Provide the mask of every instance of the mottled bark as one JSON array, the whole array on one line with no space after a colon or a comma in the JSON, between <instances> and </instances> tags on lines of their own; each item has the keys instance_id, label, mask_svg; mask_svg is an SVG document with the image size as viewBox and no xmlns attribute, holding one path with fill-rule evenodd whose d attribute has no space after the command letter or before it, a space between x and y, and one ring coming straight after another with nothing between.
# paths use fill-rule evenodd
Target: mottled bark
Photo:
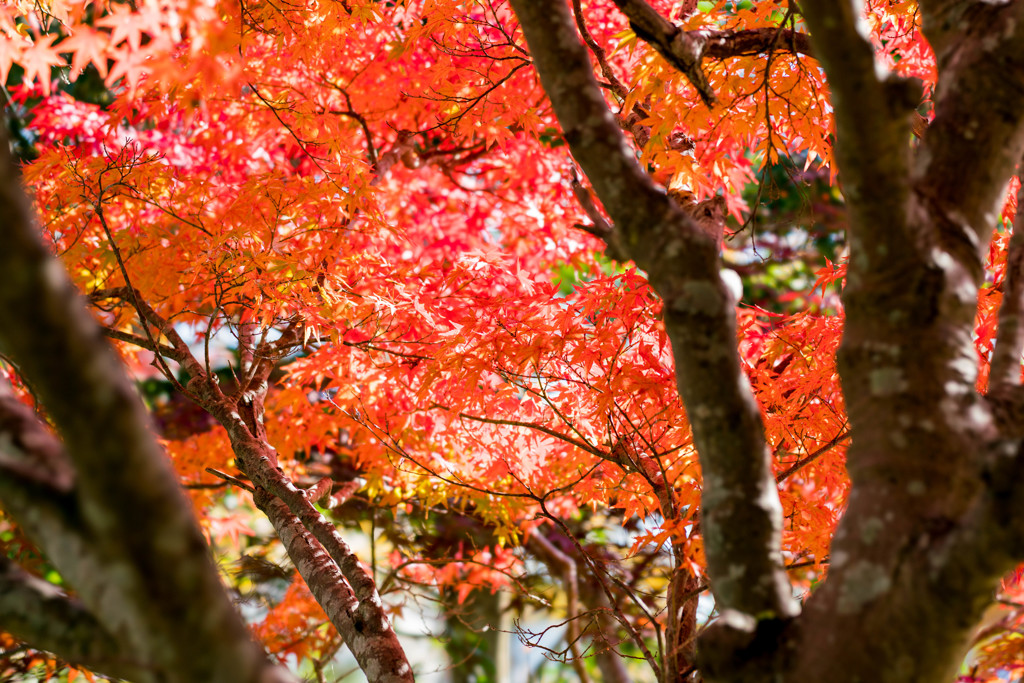
<instances>
[{"instance_id":1,"label":"mottled bark","mask_svg":"<svg viewBox=\"0 0 1024 683\"><path fill-rule=\"evenodd\" d=\"M645 0L613 0L629 20L631 27L638 37L648 43L664 58L690 81L704 102L710 106L716 102L715 94L703 71L702 62L704 58L724 59L744 55L753 55L776 50L808 55L811 50L810 38L805 34L780 27L776 29L767 28L744 30L727 30L723 31L703 30L684 31L662 15Z\"/></svg>"},{"instance_id":2,"label":"mottled bark","mask_svg":"<svg viewBox=\"0 0 1024 683\"><path fill-rule=\"evenodd\" d=\"M836 114L837 159L850 213L851 257L844 299L847 323L838 360L854 438L847 457L853 487L849 507L834 540L829 580L809 601L795 646L803 654L794 668L799 676L826 676L839 668L849 676L888 681L952 680L973 626L992 596L997 577L1012 564L1011 545L996 519L1002 495L992 487L991 460L1007 448L983 399L975 392L976 364L972 333L985 249L1022 147L1022 5L982 6L975 3L945 3L946 7L976 5L950 24L923 2L926 29L937 47L940 71L935 96L936 115L915 152L908 144L911 112L919 98L913 84L878 74L871 45L858 31L855 3L806 2L802 5L832 89Z\"/></svg>"},{"instance_id":3,"label":"mottled bark","mask_svg":"<svg viewBox=\"0 0 1024 683\"><path fill-rule=\"evenodd\" d=\"M338 563L345 567L349 562L336 563L319 542L309 534L303 524L281 500L258 488L254 497L257 505L270 519L300 574L355 658L370 683L410 683L414 677L404 652L387 618L374 588L372 596L360 599L359 592L350 588L351 567L348 572L338 569ZM355 556L350 553L351 563L357 563Z\"/></svg>"},{"instance_id":4,"label":"mottled bark","mask_svg":"<svg viewBox=\"0 0 1024 683\"><path fill-rule=\"evenodd\" d=\"M1024 392L1020 388L1018 247L1013 247L995 366L998 391L985 398L974 390L978 366L971 338L985 251L1010 177L1024 147L1024 11L1022 3L922 2L925 30L936 49L939 67L934 120L915 149L910 130L922 94L920 84L883 72L860 25L860 3L807 0L801 6L832 92L836 127L836 159L849 212L851 258L844 296L846 327L838 360L852 431L847 463L853 484L848 507L833 543L829 576L795 617L776 565L775 492L764 480L767 459L753 402L734 361L731 315L718 283L712 251L641 171L613 126L562 4L513 0L537 69L572 150L613 222L600 231L612 254L633 258L665 300L666 325L676 359L678 384L691 421L705 479L703 521L711 586L724 612L699 641L701 674L706 681L952 681L973 628L1003 573L1024 557L1024 535L1012 502L1024 491ZM661 50L677 42L677 29L649 12L646 3L615 1ZM698 63L691 53L680 69Z\"/></svg>"},{"instance_id":5,"label":"mottled bark","mask_svg":"<svg viewBox=\"0 0 1024 683\"><path fill-rule=\"evenodd\" d=\"M0 555L0 629L25 642L32 643L35 648L57 653L66 660L111 676L142 681L150 678L146 671L133 664L117 642L97 619L79 600L69 597L55 586L22 570L9 560Z\"/></svg>"},{"instance_id":6,"label":"mottled bark","mask_svg":"<svg viewBox=\"0 0 1024 683\"><path fill-rule=\"evenodd\" d=\"M63 439L64 451L35 428L32 438L16 440L16 449L38 448L40 472L53 471L63 475L47 483L21 466L9 466L0 476L0 494L4 504L79 594L81 615L87 611L104 630L96 633L97 643L117 642L116 671L122 664L140 672L137 681L217 681L245 683L283 679L250 637L221 584L191 510L150 427L148 415L119 361L58 261L44 248L5 141L0 141L0 212L7 218L0 240L0 272L4 272L4 286L0 290L0 347L31 384ZM72 659L89 650L86 646L58 655ZM6 425L21 430L28 424L23 415ZM42 645L58 645L60 633L52 632ZM17 615L0 616L8 622Z\"/></svg>"},{"instance_id":7,"label":"mottled bark","mask_svg":"<svg viewBox=\"0 0 1024 683\"><path fill-rule=\"evenodd\" d=\"M512 4L522 24L534 63L573 153L615 226L605 238L614 252L633 259L646 273L665 303L665 323L676 360L677 383L688 412L704 476L702 518L708 567L720 604L766 620L791 616L795 610L779 552L781 512L758 408L739 363L735 340L735 318L729 295L720 277L714 242L641 169L613 119L590 68L588 56L575 31L568 8L561 3L513 0Z\"/></svg>"},{"instance_id":8,"label":"mottled bark","mask_svg":"<svg viewBox=\"0 0 1024 683\"><path fill-rule=\"evenodd\" d=\"M371 683L410 683L414 675L402 647L386 615L372 576L362 567L335 527L317 511L308 492L298 489L278 466L276 451L268 441L264 421L264 401L268 391L270 376L277 362L299 342L299 326L287 326L276 341L256 340L248 324L242 323L240 382L230 393L221 389L217 377L191 353L190 349L172 325L126 287L94 293L94 298L118 298L135 306L140 316L150 323L170 342L160 348L169 358L180 364L191 376L183 391L226 429L240 471L254 484L254 500L274 525L297 568Z\"/></svg>"}]
</instances>

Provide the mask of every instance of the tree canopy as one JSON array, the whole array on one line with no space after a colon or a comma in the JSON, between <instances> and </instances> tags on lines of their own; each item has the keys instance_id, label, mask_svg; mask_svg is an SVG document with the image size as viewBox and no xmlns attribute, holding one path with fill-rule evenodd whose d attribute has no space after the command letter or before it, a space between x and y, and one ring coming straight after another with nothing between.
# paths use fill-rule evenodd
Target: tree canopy
<instances>
[{"instance_id":1,"label":"tree canopy","mask_svg":"<svg viewBox=\"0 0 1024 683\"><path fill-rule=\"evenodd\" d=\"M426 597L446 619L451 670L496 676L480 631L503 613L543 612L559 629L520 635L582 683L593 681L992 681L1024 676L1021 497L1024 493L1024 228L1014 225L1024 142L1024 2L849 0L758 1L580 0L143 0L19 2L0 5L0 72L10 144L0 144L0 203L8 222L0 241L0 677L102 675L131 681L256 683L318 677L344 646L370 683L411 682L418 672L393 624Z\"/></svg>"}]
</instances>

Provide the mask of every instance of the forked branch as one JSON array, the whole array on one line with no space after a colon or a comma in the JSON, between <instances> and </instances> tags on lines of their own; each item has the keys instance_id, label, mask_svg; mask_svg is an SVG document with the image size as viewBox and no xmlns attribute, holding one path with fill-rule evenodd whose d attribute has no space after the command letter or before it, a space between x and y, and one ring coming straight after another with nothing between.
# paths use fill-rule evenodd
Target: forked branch
<instances>
[{"instance_id":1,"label":"forked branch","mask_svg":"<svg viewBox=\"0 0 1024 683\"><path fill-rule=\"evenodd\" d=\"M4 498L22 502L24 527L45 531L34 538L79 593L80 599L117 641L120 648L140 662L141 681L181 681L214 680L243 683L281 679L250 637L223 588L189 503L176 483L176 477L153 433L145 407L78 291L40 239L40 232L24 193L5 138L0 141L0 208L6 219L0 246L0 270L6 279L0 297L0 349L13 360L37 393L59 433L75 473L74 494L56 504L39 490L4 490ZM27 505L35 495L45 515Z\"/></svg>"},{"instance_id":2,"label":"forked branch","mask_svg":"<svg viewBox=\"0 0 1024 683\"><path fill-rule=\"evenodd\" d=\"M606 104L567 5L536 0L513 0L512 6L518 16L543 87L549 97L572 152L611 219L612 233L604 238L640 266L665 302L665 322L676 362L677 384L690 418L704 476L703 517L709 571L719 603L752 614L790 617L795 609L779 549L781 533L781 511L758 408L740 366L736 345L735 316L729 293L719 276L716 243L657 186L638 164Z\"/></svg>"},{"instance_id":3,"label":"forked branch","mask_svg":"<svg viewBox=\"0 0 1024 683\"><path fill-rule=\"evenodd\" d=\"M652 46L656 51L689 80L707 106L713 106L716 101L715 94L702 67L702 62L705 57L721 59L746 55L753 55L774 50L787 50L797 54L811 54L810 38L805 34L789 29L775 29L767 28L736 31L685 31L664 17L645 0L613 0L629 20L631 27L638 37Z\"/></svg>"}]
</instances>

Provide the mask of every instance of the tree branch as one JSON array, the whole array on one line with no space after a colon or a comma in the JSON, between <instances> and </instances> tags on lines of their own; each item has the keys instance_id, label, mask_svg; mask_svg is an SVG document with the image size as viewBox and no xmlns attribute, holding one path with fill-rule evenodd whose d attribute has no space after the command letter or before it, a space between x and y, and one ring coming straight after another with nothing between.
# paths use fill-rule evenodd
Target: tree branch
<instances>
[{"instance_id":1,"label":"tree branch","mask_svg":"<svg viewBox=\"0 0 1024 683\"><path fill-rule=\"evenodd\" d=\"M1024 151L1024 7L1019 3L933 2L922 2L923 23L936 51L939 83L934 96L935 116L922 139L912 179L915 192L940 221L939 239L970 271L976 282L981 278L985 249L1005 199L1005 187Z\"/></svg>"},{"instance_id":2,"label":"tree branch","mask_svg":"<svg viewBox=\"0 0 1024 683\"><path fill-rule=\"evenodd\" d=\"M153 337L141 308L141 295L132 284L119 247L114 239L104 213L102 204L104 189L101 185L98 194L98 198L94 204L94 211L111 248L125 283L125 289L131 302L136 310L145 336L152 348L156 365L168 381L179 391L184 391L159 351L160 345ZM102 173L99 180L102 184Z\"/></svg>"},{"instance_id":3,"label":"tree branch","mask_svg":"<svg viewBox=\"0 0 1024 683\"><path fill-rule=\"evenodd\" d=\"M0 471L32 481L40 486L48 488L59 494L69 494L74 487L75 475L74 470L60 442L47 430L31 408L17 400L9 388L0 381Z\"/></svg>"},{"instance_id":4,"label":"tree branch","mask_svg":"<svg viewBox=\"0 0 1024 683\"><path fill-rule=\"evenodd\" d=\"M972 5L978 5L972 0L918 0L922 19L922 30L936 56L937 60L941 61L948 52L950 47L955 45L955 38L958 26L962 27L961 21Z\"/></svg>"},{"instance_id":5,"label":"tree branch","mask_svg":"<svg viewBox=\"0 0 1024 683\"><path fill-rule=\"evenodd\" d=\"M97 291L93 293L90 298L94 300L109 298L116 298L132 304L136 309L143 325L147 322L154 325L162 336L166 337L174 351L168 356L181 365L192 378L206 376L206 370L193 355L187 344L182 338L172 324L156 312L154 308L137 293L126 287L121 287ZM166 345L161 344L148 350L162 349L167 349Z\"/></svg>"},{"instance_id":6,"label":"tree branch","mask_svg":"<svg viewBox=\"0 0 1024 683\"><path fill-rule=\"evenodd\" d=\"M849 437L850 433L848 429L844 429L834 437L810 454L794 463L789 467L781 472L776 476L776 480L780 483L826 454Z\"/></svg>"},{"instance_id":7,"label":"tree branch","mask_svg":"<svg viewBox=\"0 0 1024 683\"><path fill-rule=\"evenodd\" d=\"M72 663L85 666L97 672L116 677L134 680L148 680L148 674L129 661L116 640L80 601L67 596L55 586L26 572L0 554L0 628L37 649L44 650Z\"/></svg>"},{"instance_id":8,"label":"tree branch","mask_svg":"<svg viewBox=\"0 0 1024 683\"><path fill-rule=\"evenodd\" d=\"M108 327L103 327L102 330L104 335L111 339L124 342L166 357L174 360L177 354L175 349L165 344L153 343L147 338L118 330Z\"/></svg>"},{"instance_id":9,"label":"tree branch","mask_svg":"<svg viewBox=\"0 0 1024 683\"><path fill-rule=\"evenodd\" d=\"M910 124L921 93L913 83L883 73L874 58L874 48L861 30L862 3L851 0L804 0L801 6L832 91L836 125L836 158L849 213L850 264L843 299L846 314L843 342L836 357L853 435L846 461L852 485L848 505L833 540L828 580L808 598L791 648L801 651L790 672L794 680L821 680L825 671L841 671L851 680L901 668L892 680L947 680L954 676L973 623L979 618L1000 571L1009 567L1007 527L1020 527L1009 517L1007 492L989 490L996 478L981 465L991 458L1018 470L1017 457L1006 457L1017 445L997 438L993 414L975 392L977 358L972 339L983 262L981 244L986 244L1012 170L1021 154L1024 95L1021 3L969 3L975 9L952 24L955 33L939 46L939 80L935 91L936 118L914 150ZM820 634L846 633L847 641L870 639L855 648ZM901 637L900 654L882 644Z\"/></svg>"},{"instance_id":10,"label":"tree branch","mask_svg":"<svg viewBox=\"0 0 1024 683\"><path fill-rule=\"evenodd\" d=\"M689 32L705 42L702 55L707 58L724 59L740 56L751 56L772 50L814 56L810 35L789 29L761 28L755 29L728 31L695 31Z\"/></svg>"},{"instance_id":11,"label":"tree branch","mask_svg":"<svg viewBox=\"0 0 1024 683\"><path fill-rule=\"evenodd\" d=\"M664 58L687 78L694 87L705 104L710 108L716 101L716 97L701 67L701 58L702 46L700 40L690 33L683 31L663 17L644 0L614 0L617 7L628 17L631 27L638 37L651 45Z\"/></svg>"},{"instance_id":12,"label":"tree branch","mask_svg":"<svg viewBox=\"0 0 1024 683\"><path fill-rule=\"evenodd\" d=\"M249 421L242 418L237 401L223 396L214 384L201 377L194 378L188 383L198 402L226 428L239 469L255 484L254 499L270 519L311 590L351 649L361 668L372 683L411 683L413 675L404 651L386 615L372 575L363 568L336 528L316 510L306 493L296 487L277 465L276 452L265 439L265 432L258 438L247 424L262 415L262 403L266 390L266 378L260 371L255 376L262 390L237 398L248 401ZM253 366L261 366L263 361L256 359ZM264 370L269 373L269 363Z\"/></svg>"},{"instance_id":13,"label":"tree branch","mask_svg":"<svg viewBox=\"0 0 1024 683\"><path fill-rule=\"evenodd\" d=\"M877 250L885 249L890 254L912 255L917 250L904 222L905 201L909 191L907 177L910 161L910 114L921 100L920 85L891 75L880 77L871 42L859 29L860 10L858 1L806 0L800 5L811 30L817 56L828 76L836 125L836 154L844 194L859 233L851 239L851 281L861 277L857 269L870 264L876 272L887 266ZM877 251L866 254L868 246Z\"/></svg>"},{"instance_id":14,"label":"tree branch","mask_svg":"<svg viewBox=\"0 0 1024 683\"><path fill-rule=\"evenodd\" d=\"M0 385L0 501L6 513L16 519L26 534L33 539L46 539L52 562L73 568L64 575L83 590L101 590L106 561L96 550L80 519L74 469L62 445L44 426L29 407L16 400L8 388ZM131 655L81 602L69 599L53 585L29 575L0 554L0 628L38 649L48 651L70 662L85 665L98 672L148 683L155 680L150 673L128 659Z\"/></svg>"},{"instance_id":15,"label":"tree branch","mask_svg":"<svg viewBox=\"0 0 1024 683\"><path fill-rule=\"evenodd\" d=\"M774 29L768 28L734 31L684 31L663 16L644 0L613 0L629 20L631 27L638 37L648 43L664 58L690 81L706 105L710 107L715 103L716 97L700 65L705 57L723 59L739 56L754 55L775 49L788 50L798 54L811 54L810 38L805 34L787 29Z\"/></svg>"},{"instance_id":16,"label":"tree branch","mask_svg":"<svg viewBox=\"0 0 1024 683\"><path fill-rule=\"evenodd\" d=\"M240 340L243 356L242 373L237 390L227 397L220 389L215 376L198 362L175 329L140 298L133 298L139 313L157 327L172 344L174 359L179 361L191 374L185 393L226 428L239 468L256 486L252 491L258 506L267 514L311 590L351 649L363 671L373 683L410 683L413 674L403 649L387 618L373 580L332 524L317 511L305 493L297 488L277 465L277 454L267 439L263 416L269 377L278 358L275 352L296 344L301 337L298 322L290 323L276 342L256 341L253 326L243 322ZM96 296L125 298L130 292L124 288L100 292ZM325 549L330 558L322 556Z\"/></svg>"},{"instance_id":17,"label":"tree branch","mask_svg":"<svg viewBox=\"0 0 1024 683\"><path fill-rule=\"evenodd\" d=\"M571 656L571 664L581 683L591 683L579 648L580 630L578 621L580 617L578 609L579 586L577 569L575 561L552 544L538 529L531 533L527 543L538 557L550 568L558 568L566 593L566 638Z\"/></svg>"},{"instance_id":18,"label":"tree branch","mask_svg":"<svg viewBox=\"0 0 1024 683\"><path fill-rule=\"evenodd\" d=\"M268 516L300 574L356 659L360 667L372 683L413 683L413 672L389 622L384 614L380 599L374 590L374 602L360 601L358 583L355 593L347 581L349 573L343 573L317 540L312 539L304 527L304 523L289 510L286 504L263 489L259 487L253 496L257 506Z\"/></svg>"},{"instance_id":19,"label":"tree branch","mask_svg":"<svg viewBox=\"0 0 1024 683\"><path fill-rule=\"evenodd\" d=\"M6 283L0 290L0 348L17 363L20 371L32 383L62 436L68 456L75 467L75 497L53 512L82 531L76 539L35 534L34 539L78 591L84 604L100 620L123 649L159 680L189 682L211 680L251 683L280 676L255 645L227 597L207 553L206 544L166 458L156 441L140 398L61 265L44 249L5 139L0 142L0 211L7 217L0 248L0 268ZM48 525L31 517L25 527L38 532L59 531L58 521Z\"/></svg>"},{"instance_id":20,"label":"tree branch","mask_svg":"<svg viewBox=\"0 0 1024 683\"><path fill-rule=\"evenodd\" d=\"M594 38L587 27L580 0L573 0L572 5L577 27L583 40L596 59L609 88L621 104L628 100L628 90L615 73L607 58L607 52ZM650 139L650 128L640 123L650 116L639 104L634 104L632 108L628 113L620 110L619 115L622 119L622 123L630 132L638 147L643 148ZM601 222L594 221L599 227Z\"/></svg>"},{"instance_id":21,"label":"tree branch","mask_svg":"<svg viewBox=\"0 0 1024 683\"><path fill-rule=\"evenodd\" d=\"M535 0L513 0L512 5L521 23L533 60L575 158L586 174L615 226L605 242L637 262L665 302L665 326L673 345L678 385L689 415L704 476L703 516L709 572L719 602L752 614L790 616L796 609L780 555L781 512L758 408L740 366L735 339L735 315L726 288L719 275L714 239L703 233L698 225L666 196L641 169L614 120L593 75L586 49L580 42L567 6Z\"/></svg>"}]
</instances>

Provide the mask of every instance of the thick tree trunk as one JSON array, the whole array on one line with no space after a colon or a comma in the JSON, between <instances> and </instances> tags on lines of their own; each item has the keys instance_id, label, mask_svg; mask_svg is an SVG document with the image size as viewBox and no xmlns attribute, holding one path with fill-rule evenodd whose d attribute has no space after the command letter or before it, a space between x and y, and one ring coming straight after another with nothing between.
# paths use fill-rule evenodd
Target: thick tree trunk
<instances>
[{"instance_id":1,"label":"thick tree trunk","mask_svg":"<svg viewBox=\"0 0 1024 683\"><path fill-rule=\"evenodd\" d=\"M1024 557L1024 536L1010 501L1022 493L1024 401L1019 384L1022 333L1009 330L996 353L1006 358L991 397L977 394L973 325L984 255L1011 174L1024 146L1024 3L921 2L927 35L936 49L940 75L935 97L936 116L916 151L911 146L911 117L921 97L920 85L885 73L875 64L874 48L860 30L859 2L811 0L801 3L819 57L830 79L836 121L837 161L850 214L851 258L844 297L847 324L838 360L854 438L848 456L852 488L849 505L834 540L829 576L797 616L778 557L778 503L757 409L737 363L731 308L718 277L713 248L641 170L615 125L564 3L512 0L538 72L574 155L613 221L603 234L612 255L634 259L665 301L665 322L676 360L678 383L694 432L704 478L702 523L711 585L723 613L700 639L698 657L706 681L952 681L969 636L1003 572ZM706 101L712 100L693 54L674 54L688 44L643 1L618 2L641 35L694 81ZM1024 305L1019 287L1005 301L1007 325L1016 325Z\"/></svg>"},{"instance_id":2,"label":"thick tree trunk","mask_svg":"<svg viewBox=\"0 0 1024 683\"><path fill-rule=\"evenodd\" d=\"M5 511L14 517L78 593L78 601L49 590L14 567L5 568L2 581L10 590L0 602L0 627L58 655L118 675L131 675L136 681L258 683L291 679L268 662L261 648L254 643L221 584L192 511L153 433L145 407L61 264L44 247L4 139L0 135L0 211L6 218L0 234L0 269L5 279L0 291L0 348L34 389L63 440L55 441L25 408L9 397L0 402L0 495ZM64 614L71 622L25 618L20 608L35 603L44 614Z\"/></svg>"}]
</instances>

